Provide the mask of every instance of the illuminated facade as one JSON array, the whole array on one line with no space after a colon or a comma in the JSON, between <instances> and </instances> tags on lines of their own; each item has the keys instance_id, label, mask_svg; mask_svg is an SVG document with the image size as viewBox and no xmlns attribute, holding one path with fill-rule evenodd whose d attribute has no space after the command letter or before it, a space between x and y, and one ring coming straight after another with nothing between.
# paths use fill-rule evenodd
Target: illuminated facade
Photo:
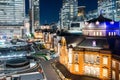
<instances>
[{"instance_id":1,"label":"illuminated facade","mask_svg":"<svg viewBox=\"0 0 120 80\"><path fill-rule=\"evenodd\" d=\"M40 9L39 6L39 0L29 0L30 6L30 15L29 13L30 17L30 33L34 33L34 30L39 28L40 23L38 22L40 21L39 10Z\"/></svg>"},{"instance_id":2,"label":"illuminated facade","mask_svg":"<svg viewBox=\"0 0 120 80\"><path fill-rule=\"evenodd\" d=\"M78 1L76 0L63 0L63 5L61 9L60 16L60 20L61 28L64 29L69 29L69 23L74 20L74 17L76 17L78 13Z\"/></svg>"},{"instance_id":3,"label":"illuminated facade","mask_svg":"<svg viewBox=\"0 0 120 80\"><path fill-rule=\"evenodd\" d=\"M119 21L120 19L120 0L116 0L116 21Z\"/></svg>"},{"instance_id":4,"label":"illuminated facade","mask_svg":"<svg viewBox=\"0 0 120 80\"><path fill-rule=\"evenodd\" d=\"M43 42L46 49L51 50L55 50L56 53L58 50L57 46L58 48L58 40L56 34L53 30L50 25L46 24L44 25L43 26L42 24L41 29L37 29L34 34L34 36L36 40L40 40L40 42ZM59 40L60 40L60 39L59 38Z\"/></svg>"},{"instance_id":5,"label":"illuminated facade","mask_svg":"<svg viewBox=\"0 0 120 80\"><path fill-rule=\"evenodd\" d=\"M115 22L110 19L106 18L105 18L101 15L97 18L95 18L91 20L85 22L85 25L83 29L82 30L84 35L89 36L116 36L120 35L119 26L119 22Z\"/></svg>"},{"instance_id":6,"label":"illuminated facade","mask_svg":"<svg viewBox=\"0 0 120 80\"><path fill-rule=\"evenodd\" d=\"M89 11L86 15L86 19L89 20L93 18L99 17L98 16L98 10L97 9L95 10Z\"/></svg>"},{"instance_id":7,"label":"illuminated facade","mask_svg":"<svg viewBox=\"0 0 120 80\"><path fill-rule=\"evenodd\" d=\"M25 0L0 0L0 37L6 36L8 38L14 38L14 36L19 37L17 38L22 37L22 27L24 27L25 12Z\"/></svg>"},{"instance_id":8,"label":"illuminated facade","mask_svg":"<svg viewBox=\"0 0 120 80\"><path fill-rule=\"evenodd\" d=\"M99 14L101 10L103 14L103 15L108 18L112 19L116 21L119 21L120 19L120 14L119 16L120 11L120 7L119 4L120 6L120 1L118 0L106 0L108 1L104 0L98 0L98 12Z\"/></svg>"},{"instance_id":9,"label":"illuminated facade","mask_svg":"<svg viewBox=\"0 0 120 80\"><path fill-rule=\"evenodd\" d=\"M98 0L98 5L97 9L90 11L86 14L86 19L89 20L93 18L99 17L97 16L100 15L102 13L104 17L106 17L112 19L116 21L120 21L120 5L119 7L120 3L120 0Z\"/></svg>"},{"instance_id":10,"label":"illuminated facade","mask_svg":"<svg viewBox=\"0 0 120 80\"><path fill-rule=\"evenodd\" d=\"M64 65L71 73L78 75L86 75L96 77L101 79L102 80L112 80L110 79L116 80L120 80L120 55L119 57L120 50L119 52L120 46L119 29L119 24L118 26L117 22L112 22L112 20L105 18L101 15L99 17L91 20L87 21L87 23L85 23L85 28L83 28L83 35L79 36L70 36L70 35L65 36L61 36L62 38L60 42L61 45L60 50L60 55L59 59L60 63ZM115 28L112 27L113 24ZM104 24L104 26L100 26Z\"/></svg>"},{"instance_id":11,"label":"illuminated facade","mask_svg":"<svg viewBox=\"0 0 120 80\"><path fill-rule=\"evenodd\" d=\"M23 0L0 0L0 25L3 25L1 26L6 25L23 25L24 24L25 12L25 1Z\"/></svg>"},{"instance_id":12,"label":"illuminated facade","mask_svg":"<svg viewBox=\"0 0 120 80\"><path fill-rule=\"evenodd\" d=\"M42 31L35 31L34 34L35 39L37 39L43 42L43 35Z\"/></svg>"},{"instance_id":13,"label":"illuminated facade","mask_svg":"<svg viewBox=\"0 0 120 80\"><path fill-rule=\"evenodd\" d=\"M81 33L82 31L83 25L84 27L85 14L85 6L79 6L78 10L78 14L75 21L71 21L69 24L69 28L68 32L73 33Z\"/></svg>"}]
</instances>

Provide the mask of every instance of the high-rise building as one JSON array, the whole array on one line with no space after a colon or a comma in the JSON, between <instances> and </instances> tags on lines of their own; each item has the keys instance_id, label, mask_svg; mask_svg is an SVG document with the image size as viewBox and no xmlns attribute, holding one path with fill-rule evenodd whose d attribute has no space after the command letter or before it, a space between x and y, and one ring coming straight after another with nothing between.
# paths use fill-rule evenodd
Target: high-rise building
<instances>
[{"instance_id":1,"label":"high-rise building","mask_svg":"<svg viewBox=\"0 0 120 80\"><path fill-rule=\"evenodd\" d=\"M4 37L11 38L18 37L22 37L24 24L25 14L25 0L0 0L0 38Z\"/></svg>"},{"instance_id":2,"label":"high-rise building","mask_svg":"<svg viewBox=\"0 0 120 80\"><path fill-rule=\"evenodd\" d=\"M40 28L39 27L39 23L40 25L39 20L40 22L39 11L39 0L29 0L30 6L30 32L33 33L34 33L34 29Z\"/></svg>"},{"instance_id":3,"label":"high-rise building","mask_svg":"<svg viewBox=\"0 0 120 80\"><path fill-rule=\"evenodd\" d=\"M23 0L0 0L0 25L23 25L24 24L25 10L25 1Z\"/></svg>"},{"instance_id":4,"label":"high-rise building","mask_svg":"<svg viewBox=\"0 0 120 80\"><path fill-rule=\"evenodd\" d=\"M64 29L69 29L69 26L70 22L75 20L77 16L78 10L78 0L63 0L63 5L61 9L60 16L60 20L61 28Z\"/></svg>"},{"instance_id":5,"label":"high-rise building","mask_svg":"<svg viewBox=\"0 0 120 80\"><path fill-rule=\"evenodd\" d=\"M119 21L120 19L120 5L119 7L120 3L120 0L98 0L98 13L102 13L105 17L112 19L116 21Z\"/></svg>"},{"instance_id":6,"label":"high-rise building","mask_svg":"<svg viewBox=\"0 0 120 80\"><path fill-rule=\"evenodd\" d=\"M86 15L86 20L90 20L90 19L98 17L98 10L96 8L95 10L89 11Z\"/></svg>"},{"instance_id":7,"label":"high-rise building","mask_svg":"<svg viewBox=\"0 0 120 80\"><path fill-rule=\"evenodd\" d=\"M114 19L115 15L114 16L115 12L114 10L115 8L115 0L98 0L98 13L102 13L105 17L109 17L110 19Z\"/></svg>"},{"instance_id":8,"label":"high-rise building","mask_svg":"<svg viewBox=\"0 0 120 80\"><path fill-rule=\"evenodd\" d=\"M87 20L89 20L89 19L98 17L99 14L101 14L105 17L109 18L116 21L120 21L120 0L98 0L98 8L94 10L90 11L86 14Z\"/></svg>"},{"instance_id":9,"label":"high-rise building","mask_svg":"<svg viewBox=\"0 0 120 80\"><path fill-rule=\"evenodd\" d=\"M120 0L116 0L116 21L120 21Z\"/></svg>"}]
</instances>

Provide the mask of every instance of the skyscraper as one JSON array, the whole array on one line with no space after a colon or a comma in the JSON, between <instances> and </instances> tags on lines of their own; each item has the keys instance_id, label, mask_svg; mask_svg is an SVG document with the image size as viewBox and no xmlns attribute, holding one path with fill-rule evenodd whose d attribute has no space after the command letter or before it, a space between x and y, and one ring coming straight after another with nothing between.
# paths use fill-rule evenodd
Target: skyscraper
<instances>
[{"instance_id":1,"label":"skyscraper","mask_svg":"<svg viewBox=\"0 0 120 80\"><path fill-rule=\"evenodd\" d=\"M0 25L23 25L24 21L25 13L25 4L24 0L0 0Z\"/></svg>"},{"instance_id":2,"label":"skyscraper","mask_svg":"<svg viewBox=\"0 0 120 80\"><path fill-rule=\"evenodd\" d=\"M7 38L22 37L23 31L22 31L24 26L25 12L25 0L0 0L0 38L4 37L6 36Z\"/></svg>"},{"instance_id":3,"label":"skyscraper","mask_svg":"<svg viewBox=\"0 0 120 80\"><path fill-rule=\"evenodd\" d=\"M39 21L40 18L39 13L39 0L29 0L30 6L30 32L33 33L34 33L34 29L35 29L39 28L40 22L39 24L40 19Z\"/></svg>"},{"instance_id":4,"label":"skyscraper","mask_svg":"<svg viewBox=\"0 0 120 80\"><path fill-rule=\"evenodd\" d=\"M98 13L102 13L105 17L112 19L116 21L119 21L120 19L120 14L119 16L120 12L120 5L119 7L120 3L120 0L98 0Z\"/></svg>"},{"instance_id":5,"label":"skyscraper","mask_svg":"<svg viewBox=\"0 0 120 80\"><path fill-rule=\"evenodd\" d=\"M116 0L116 21L120 21L120 0Z\"/></svg>"},{"instance_id":6,"label":"skyscraper","mask_svg":"<svg viewBox=\"0 0 120 80\"><path fill-rule=\"evenodd\" d=\"M60 14L60 21L61 27L65 29L69 29L69 25L71 21L74 21L76 16L77 16L78 10L78 0L63 0L63 3Z\"/></svg>"}]
</instances>

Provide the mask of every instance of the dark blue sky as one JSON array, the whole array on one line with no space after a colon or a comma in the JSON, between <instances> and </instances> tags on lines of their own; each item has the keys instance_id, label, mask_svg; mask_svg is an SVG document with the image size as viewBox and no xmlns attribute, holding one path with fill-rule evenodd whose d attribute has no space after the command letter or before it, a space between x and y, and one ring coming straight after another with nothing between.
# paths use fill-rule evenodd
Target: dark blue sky
<instances>
[{"instance_id":1,"label":"dark blue sky","mask_svg":"<svg viewBox=\"0 0 120 80\"><path fill-rule=\"evenodd\" d=\"M48 23L48 24L53 22L57 22L59 19L59 15L60 9L62 6L62 0L40 0L40 20L41 24ZM81 5L82 6L86 6L86 12L97 8L97 0L89 0L91 1L85 0L78 0L79 2L79 7ZM26 6L28 9L28 4L27 0L26 0L27 4ZM26 11L28 11L27 9Z\"/></svg>"}]
</instances>

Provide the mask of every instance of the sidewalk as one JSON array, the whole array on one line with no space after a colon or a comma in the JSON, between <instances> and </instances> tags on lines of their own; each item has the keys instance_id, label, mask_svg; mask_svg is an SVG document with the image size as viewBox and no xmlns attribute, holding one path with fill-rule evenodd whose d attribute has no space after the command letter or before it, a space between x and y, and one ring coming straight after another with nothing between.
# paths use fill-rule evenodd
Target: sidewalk
<instances>
[{"instance_id":1,"label":"sidewalk","mask_svg":"<svg viewBox=\"0 0 120 80\"><path fill-rule=\"evenodd\" d=\"M61 78L63 80L100 80L100 79L88 76L84 76L72 74L65 68L67 67L64 67L61 63L57 62L53 62L55 63L52 63L53 68L54 68Z\"/></svg>"}]
</instances>

